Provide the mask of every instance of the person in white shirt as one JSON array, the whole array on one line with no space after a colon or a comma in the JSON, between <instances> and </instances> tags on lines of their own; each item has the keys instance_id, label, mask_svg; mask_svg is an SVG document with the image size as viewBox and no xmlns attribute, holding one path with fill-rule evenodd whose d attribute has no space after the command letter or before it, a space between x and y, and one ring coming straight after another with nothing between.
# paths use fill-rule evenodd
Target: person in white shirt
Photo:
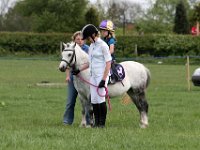
<instances>
[{"instance_id":1,"label":"person in white shirt","mask_svg":"<svg viewBox=\"0 0 200 150\"><path fill-rule=\"evenodd\" d=\"M83 40L88 39L91 44L89 48L89 58L90 76L90 80L91 84L99 86L98 87L98 88L91 85L90 86L91 97L91 101L93 108L95 123L94 127L97 127L104 128L105 126L107 112L107 108L105 98L105 96L101 96L106 94L105 87L107 87L110 71L111 64L112 58L109 49L108 45L99 37L99 33L97 28L93 25L91 24L87 24L89 25L84 26L82 30L82 38Z\"/></svg>"}]
</instances>

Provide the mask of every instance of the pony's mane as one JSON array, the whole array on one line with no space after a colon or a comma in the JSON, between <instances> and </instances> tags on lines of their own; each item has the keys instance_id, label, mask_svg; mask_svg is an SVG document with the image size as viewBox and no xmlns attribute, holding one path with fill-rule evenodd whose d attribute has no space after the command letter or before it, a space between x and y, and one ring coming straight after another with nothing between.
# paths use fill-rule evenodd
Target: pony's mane
<instances>
[{"instance_id":1,"label":"pony's mane","mask_svg":"<svg viewBox=\"0 0 200 150\"><path fill-rule=\"evenodd\" d=\"M78 51L81 51L82 54L82 52L88 55L88 53L87 53L83 50L82 49L78 44L76 44L75 49L78 48Z\"/></svg>"},{"instance_id":2,"label":"pony's mane","mask_svg":"<svg viewBox=\"0 0 200 150\"><path fill-rule=\"evenodd\" d=\"M72 48L75 50L76 56L82 58L84 61L86 59L88 62L88 53L87 53L83 50L82 49L79 45L72 41L70 42L68 42L64 45L69 45L70 50Z\"/></svg>"},{"instance_id":3,"label":"pony's mane","mask_svg":"<svg viewBox=\"0 0 200 150\"><path fill-rule=\"evenodd\" d=\"M76 44L75 49L76 57L78 57L80 58L76 60L79 60L77 61L77 65L80 66L84 64L89 63L89 57L88 53L87 53L83 50L82 49L78 44Z\"/></svg>"}]
</instances>

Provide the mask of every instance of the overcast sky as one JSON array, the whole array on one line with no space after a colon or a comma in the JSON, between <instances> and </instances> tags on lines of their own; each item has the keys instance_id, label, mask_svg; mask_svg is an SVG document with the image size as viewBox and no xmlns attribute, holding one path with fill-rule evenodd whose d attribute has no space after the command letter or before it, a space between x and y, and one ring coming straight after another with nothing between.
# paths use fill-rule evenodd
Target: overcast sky
<instances>
[{"instance_id":1,"label":"overcast sky","mask_svg":"<svg viewBox=\"0 0 200 150\"><path fill-rule=\"evenodd\" d=\"M129 1L137 3L144 5L148 5L149 1L150 0L117 0L120 1ZM94 4L96 1L97 0L89 0L90 2ZM9 0L12 2L18 1L16 0ZM101 0L102 2L106 0ZM0 0L0 2L1 4L1 0Z\"/></svg>"},{"instance_id":2,"label":"overcast sky","mask_svg":"<svg viewBox=\"0 0 200 150\"><path fill-rule=\"evenodd\" d=\"M154 0L115 0L118 1L124 2L122 1L130 2L128 1L136 3L141 4L141 6L148 7L150 2L152 1L156 1ZM88 0L92 3L94 3L98 0ZM102 2L106 0L101 0Z\"/></svg>"},{"instance_id":3,"label":"overcast sky","mask_svg":"<svg viewBox=\"0 0 200 150\"><path fill-rule=\"evenodd\" d=\"M156 1L154 0L116 0L114 1L119 1L124 2L122 1L128 2L128 1L140 4L143 8L148 8L152 2ZM10 0L10 4L14 4L12 3L20 0ZM94 3L98 0L89 0L91 3L96 4ZM101 0L103 2L108 0ZM0 0L0 4L1 6L1 1L3 0ZM199 2L200 2L200 0L195 0Z\"/></svg>"},{"instance_id":4,"label":"overcast sky","mask_svg":"<svg viewBox=\"0 0 200 150\"><path fill-rule=\"evenodd\" d=\"M128 1L137 3L141 4L142 7L146 8L150 5L149 4L150 1L154 1L155 0L114 0L117 1L127 1L128 3ZM12 6L14 2L18 1L20 0L10 0L10 6ZM98 0L89 0L91 3L96 4L94 3ZM102 2L106 0L101 0ZM0 6L1 4L1 0L0 1Z\"/></svg>"}]
</instances>

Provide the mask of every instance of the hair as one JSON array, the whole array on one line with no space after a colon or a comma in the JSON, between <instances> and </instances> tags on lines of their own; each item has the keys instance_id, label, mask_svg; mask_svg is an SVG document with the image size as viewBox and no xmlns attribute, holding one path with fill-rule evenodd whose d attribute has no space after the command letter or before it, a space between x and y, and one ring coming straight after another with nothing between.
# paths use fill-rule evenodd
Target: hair
<instances>
[{"instance_id":1,"label":"hair","mask_svg":"<svg viewBox=\"0 0 200 150\"><path fill-rule=\"evenodd\" d=\"M109 30L111 37L116 38L115 35L115 33L110 31Z\"/></svg>"},{"instance_id":2,"label":"hair","mask_svg":"<svg viewBox=\"0 0 200 150\"><path fill-rule=\"evenodd\" d=\"M96 37L100 37L100 32L98 30L98 34L97 32Z\"/></svg>"},{"instance_id":3,"label":"hair","mask_svg":"<svg viewBox=\"0 0 200 150\"><path fill-rule=\"evenodd\" d=\"M77 36L81 36L81 31L77 31L73 34L72 39L74 42Z\"/></svg>"},{"instance_id":4,"label":"hair","mask_svg":"<svg viewBox=\"0 0 200 150\"><path fill-rule=\"evenodd\" d=\"M115 33L116 32L105 29L99 29L102 30L108 31L109 35L114 38L116 38Z\"/></svg>"}]
</instances>

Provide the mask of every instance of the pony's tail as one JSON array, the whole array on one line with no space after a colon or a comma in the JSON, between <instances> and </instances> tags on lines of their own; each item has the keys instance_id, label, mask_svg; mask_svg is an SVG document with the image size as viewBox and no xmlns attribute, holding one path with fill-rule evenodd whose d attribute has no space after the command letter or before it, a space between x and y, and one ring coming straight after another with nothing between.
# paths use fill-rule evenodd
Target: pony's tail
<instances>
[{"instance_id":1,"label":"pony's tail","mask_svg":"<svg viewBox=\"0 0 200 150\"><path fill-rule=\"evenodd\" d=\"M151 74L149 70L150 69L145 68L146 70L147 75L146 88L147 88L150 83L151 78Z\"/></svg>"}]
</instances>

